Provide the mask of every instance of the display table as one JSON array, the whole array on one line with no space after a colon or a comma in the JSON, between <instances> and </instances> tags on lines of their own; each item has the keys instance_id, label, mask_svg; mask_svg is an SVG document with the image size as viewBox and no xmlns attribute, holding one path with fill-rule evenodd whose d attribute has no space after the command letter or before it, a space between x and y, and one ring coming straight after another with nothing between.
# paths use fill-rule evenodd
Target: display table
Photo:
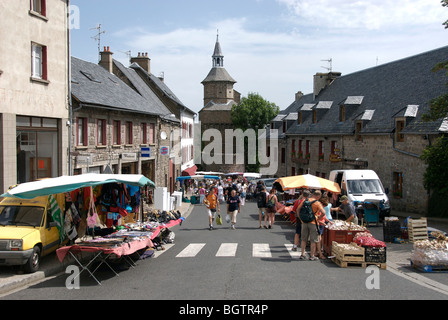
<instances>
[{"instance_id":1,"label":"display table","mask_svg":"<svg viewBox=\"0 0 448 320\"><path fill-rule=\"evenodd\" d=\"M59 260L62 263L68 254L78 263L82 270L77 276L79 276L83 271L87 271L100 286L101 282L93 275L103 263L108 266L117 277L118 275L107 261L112 258L122 258L134 268L135 263L130 256L147 247L153 247L152 240L158 236L162 230L181 224L184 219L183 218L176 220L172 220L165 224L160 225L150 231L138 230L122 230L105 237L100 237L69 246L65 246L57 250L56 253ZM79 261L76 255L82 253L94 253L86 265ZM88 268L95 262L99 262L98 266L92 271Z\"/></svg>"},{"instance_id":2,"label":"display table","mask_svg":"<svg viewBox=\"0 0 448 320\"><path fill-rule=\"evenodd\" d=\"M129 257L140 250L153 246L150 238L145 238L147 239L134 240L127 242L123 242L118 245L102 244L98 243L97 245L75 245L62 247L56 251L57 256L60 262L62 262L68 254L75 260L82 269L78 276L84 271L87 271L100 286L101 282L93 275L103 263L108 266L111 271L118 277L118 274L110 265L107 260L112 257L117 258L123 257L125 261L129 263L132 268L135 264L134 261ZM85 252L94 253L90 260L84 266L77 258L76 254L83 253ZM89 270L89 266L95 262L99 262L98 266L92 271Z\"/></svg>"}]
</instances>

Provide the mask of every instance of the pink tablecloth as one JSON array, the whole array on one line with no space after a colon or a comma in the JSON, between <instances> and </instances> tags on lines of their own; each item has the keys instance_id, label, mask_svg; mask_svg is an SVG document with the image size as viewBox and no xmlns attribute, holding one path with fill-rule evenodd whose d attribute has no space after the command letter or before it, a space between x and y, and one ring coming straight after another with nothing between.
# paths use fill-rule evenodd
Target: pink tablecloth
<instances>
[{"instance_id":1,"label":"pink tablecloth","mask_svg":"<svg viewBox=\"0 0 448 320\"><path fill-rule=\"evenodd\" d=\"M179 219L177 220L172 220L168 223L160 226L155 230L151 236L151 239L140 240L136 240L126 243L124 243L119 246L113 248L111 247L104 247L84 246L80 245L66 246L61 248L56 251L57 256L60 262L62 262L69 251L74 253L85 252L98 252L102 251L103 253L108 254L112 253L119 257L128 255L132 254L141 249L148 247L153 247L153 244L151 240L158 236L163 229L172 227L177 225L181 223L184 219Z\"/></svg>"},{"instance_id":2,"label":"pink tablecloth","mask_svg":"<svg viewBox=\"0 0 448 320\"><path fill-rule=\"evenodd\" d=\"M151 238L152 239L156 238L160 233L161 231L162 230L166 228L170 228L179 224L183 221L182 217L181 219L175 220L171 220L169 223L165 224L162 225L158 227L154 230L152 235Z\"/></svg>"},{"instance_id":3,"label":"pink tablecloth","mask_svg":"<svg viewBox=\"0 0 448 320\"><path fill-rule=\"evenodd\" d=\"M56 251L57 256L60 262L62 262L69 251L74 253L85 252L99 252L101 251L105 254L110 254L112 253L119 257L129 255L134 253L139 250L149 247L153 246L152 240L148 238L141 240L135 240L130 242L124 243L119 246L115 247L103 247L83 246L79 245L67 246L61 248Z\"/></svg>"}]
</instances>

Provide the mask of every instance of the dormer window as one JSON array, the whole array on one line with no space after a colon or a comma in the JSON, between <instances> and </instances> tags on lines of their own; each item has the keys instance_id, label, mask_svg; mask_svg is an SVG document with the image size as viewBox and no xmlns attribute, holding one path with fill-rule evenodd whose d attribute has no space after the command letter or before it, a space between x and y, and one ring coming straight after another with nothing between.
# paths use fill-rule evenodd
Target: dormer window
<instances>
[{"instance_id":1,"label":"dormer window","mask_svg":"<svg viewBox=\"0 0 448 320\"><path fill-rule=\"evenodd\" d=\"M302 124L302 112L299 112L298 115L297 123L298 125Z\"/></svg>"},{"instance_id":2,"label":"dormer window","mask_svg":"<svg viewBox=\"0 0 448 320\"><path fill-rule=\"evenodd\" d=\"M317 123L317 110L313 110L313 124Z\"/></svg>"}]
</instances>

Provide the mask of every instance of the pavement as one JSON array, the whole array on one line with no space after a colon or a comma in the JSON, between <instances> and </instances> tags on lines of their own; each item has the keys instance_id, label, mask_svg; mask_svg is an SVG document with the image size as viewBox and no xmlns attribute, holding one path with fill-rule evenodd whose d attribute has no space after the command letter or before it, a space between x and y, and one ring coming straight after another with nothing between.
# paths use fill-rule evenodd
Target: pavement
<instances>
[{"instance_id":1,"label":"pavement","mask_svg":"<svg viewBox=\"0 0 448 320\"><path fill-rule=\"evenodd\" d=\"M55 253L54 253L42 258L40 271L32 274L24 274L20 267L0 267L0 297L7 295L12 292L16 291L46 280L47 279L65 273L66 268L70 265L76 264L72 258L68 258L62 263L58 260ZM391 243L387 243L387 269L401 276L407 277L411 281L425 282L427 285L437 289L444 293L448 294L448 281L442 280L442 283L437 281L416 275L409 271L410 267L410 255L414 244L406 242L401 244ZM428 218L428 227L434 228L448 233L448 219L438 218ZM188 203L183 203L178 209L184 218L188 218L195 206ZM391 216L398 216L402 222L407 216L417 220L422 216L403 212L392 212ZM383 240L383 230L382 226L368 228L378 240Z\"/></svg>"}]
</instances>

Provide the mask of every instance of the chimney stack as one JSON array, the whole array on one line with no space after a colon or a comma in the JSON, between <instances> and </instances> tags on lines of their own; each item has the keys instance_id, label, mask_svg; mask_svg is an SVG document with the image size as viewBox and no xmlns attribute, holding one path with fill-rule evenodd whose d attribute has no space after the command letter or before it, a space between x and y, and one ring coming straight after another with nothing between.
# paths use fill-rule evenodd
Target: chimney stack
<instances>
[{"instance_id":1,"label":"chimney stack","mask_svg":"<svg viewBox=\"0 0 448 320\"><path fill-rule=\"evenodd\" d=\"M150 74L150 63L151 59L148 57L148 53L139 52L137 57L132 57L130 61L132 65L132 63L136 63L142 68L149 74Z\"/></svg>"},{"instance_id":2,"label":"chimney stack","mask_svg":"<svg viewBox=\"0 0 448 320\"><path fill-rule=\"evenodd\" d=\"M296 102L300 100L303 96L304 95L302 91L298 91L295 95L295 100Z\"/></svg>"},{"instance_id":3,"label":"chimney stack","mask_svg":"<svg viewBox=\"0 0 448 320\"><path fill-rule=\"evenodd\" d=\"M104 47L104 51L100 53L101 57L101 59L99 63L102 67L106 69L109 73L113 73L113 52L111 52L109 47L107 46L108 47Z\"/></svg>"},{"instance_id":4,"label":"chimney stack","mask_svg":"<svg viewBox=\"0 0 448 320\"><path fill-rule=\"evenodd\" d=\"M331 72L327 73L318 73L314 76L313 93L313 98L315 99L323 89L332 84L333 81L337 78L341 76L341 72Z\"/></svg>"}]
</instances>

